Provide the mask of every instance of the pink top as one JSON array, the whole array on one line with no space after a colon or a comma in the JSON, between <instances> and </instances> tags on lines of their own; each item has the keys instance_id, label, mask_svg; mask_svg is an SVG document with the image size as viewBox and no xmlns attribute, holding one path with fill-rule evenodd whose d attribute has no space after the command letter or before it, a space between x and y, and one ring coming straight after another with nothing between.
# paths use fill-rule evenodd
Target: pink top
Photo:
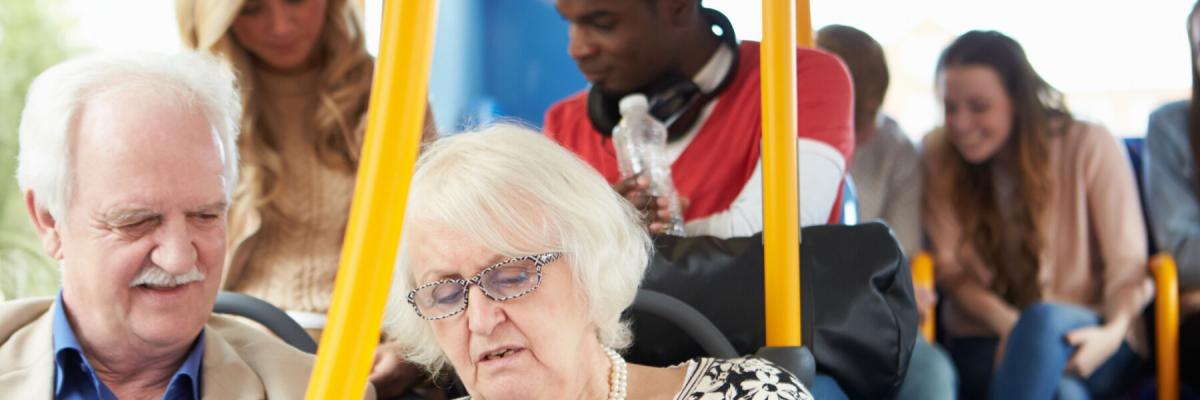
<instances>
[{"instance_id":1,"label":"pink top","mask_svg":"<svg viewBox=\"0 0 1200 400\"><path fill-rule=\"evenodd\" d=\"M1076 304L1093 309L1104 318L1124 311L1136 317L1149 301L1154 288L1146 269L1147 255L1146 233L1133 173L1125 153L1111 134L1102 126L1076 121L1067 132L1050 140L1047 171L1050 175L1051 192L1046 209L1040 211L1047 231L1040 260L1039 282L1029 282L1041 286L1042 301ZM924 143L923 166L928 187L923 208L923 223L932 245L938 285L952 293L946 299L942 322L950 334L956 336L998 336L994 324L987 324L988 317L1006 307L1013 311L1011 306L992 294L993 299L967 299L969 303L989 305L971 310L955 295L987 297L952 290L969 279L987 289L994 276L981 262L972 249L960 245L962 232L949 200L954 195L953 188L937 178L936 158L940 147L949 145L940 132L928 136ZM1132 329L1128 338L1135 351L1144 352L1141 329ZM1131 326L1141 327L1136 318Z\"/></svg>"}]
</instances>

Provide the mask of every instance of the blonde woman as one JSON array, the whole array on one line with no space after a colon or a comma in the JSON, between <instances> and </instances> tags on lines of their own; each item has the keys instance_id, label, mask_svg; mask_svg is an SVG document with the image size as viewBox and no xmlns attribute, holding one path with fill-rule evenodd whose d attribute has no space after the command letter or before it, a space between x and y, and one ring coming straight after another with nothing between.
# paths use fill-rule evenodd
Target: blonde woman
<instances>
[{"instance_id":1,"label":"blonde woman","mask_svg":"<svg viewBox=\"0 0 1200 400\"><path fill-rule=\"evenodd\" d=\"M355 178L356 166L363 135L374 62L367 52L358 9L345 0L176 0L176 13L183 41L190 48L211 51L229 60L237 71L245 105L239 142L243 178L238 184L231 210L224 290L240 292L261 298L285 310L318 340L330 305ZM414 369L405 367L390 345L381 346L372 378L383 396L391 391L382 381L402 388L412 381L395 375L415 376ZM426 116L426 137L433 136L430 114Z\"/></svg>"}]
</instances>

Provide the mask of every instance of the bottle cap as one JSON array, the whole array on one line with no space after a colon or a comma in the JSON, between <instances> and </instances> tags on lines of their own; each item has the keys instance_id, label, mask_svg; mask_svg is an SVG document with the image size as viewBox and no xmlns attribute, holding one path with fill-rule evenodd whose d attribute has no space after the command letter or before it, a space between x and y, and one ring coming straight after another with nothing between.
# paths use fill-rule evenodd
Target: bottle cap
<instances>
[{"instance_id":1,"label":"bottle cap","mask_svg":"<svg viewBox=\"0 0 1200 400\"><path fill-rule=\"evenodd\" d=\"M637 109L645 112L648 108L648 100L645 95L638 93L633 93L626 96L619 101L619 111L622 116L626 115L631 110Z\"/></svg>"}]
</instances>

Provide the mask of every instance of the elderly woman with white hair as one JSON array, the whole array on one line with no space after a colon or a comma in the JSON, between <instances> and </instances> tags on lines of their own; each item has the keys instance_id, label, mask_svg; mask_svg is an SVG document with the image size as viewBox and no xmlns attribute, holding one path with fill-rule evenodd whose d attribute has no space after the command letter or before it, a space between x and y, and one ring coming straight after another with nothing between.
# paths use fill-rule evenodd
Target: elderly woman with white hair
<instances>
[{"instance_id":1,"label":"elderly woman with white hair","mask_svg":"<svg viewBox=\"0 0 1200 400\"><path fill-rule=\"evenodd\" d=\"M651 244L632 207L611 190L603 178L575 156L535 132L509 125L496 125L477 132L460 134L435 142L419 159L413 179L393 291L391 335L402 343L407 359L437 373L448 361L474 399L669 399L700 398L807 399L812 396L792 374L764 360L748 358L725 360L699 358L668 369L626 363L618 353L632 342L629 326L620 313L632 304L647 264Z\"/></svg>"}]
</instances>

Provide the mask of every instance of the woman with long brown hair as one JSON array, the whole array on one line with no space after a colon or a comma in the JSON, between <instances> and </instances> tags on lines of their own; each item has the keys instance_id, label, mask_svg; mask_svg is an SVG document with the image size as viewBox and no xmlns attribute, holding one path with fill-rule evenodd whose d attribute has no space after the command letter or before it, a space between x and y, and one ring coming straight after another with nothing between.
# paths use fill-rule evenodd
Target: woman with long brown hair
<instances>
[{"instance_id":1,"label":"woman with long brown hair","mask_svg":"<svg viewBox=\"0 0 1200 400\"><path fill-rule=\"evenodd\" d=\"M1145 269L1146 241L1133 174L1121 148L1103 127L1074 119L1065 106L1062 95L1037 75L1017 41L995 31L971 31L959 37L941 55L937 69L938 85L944 104L944 126L924 140L923 168L928 188L923 208L923 221L933 247L939 287L947 294L941 318L949 337L946 345L959 370L962 398L1019 398L1026 399L1073 398L1114 393L1145 351L1144 335L1137 321L1153 290Z\"/></svg>"},{"instance_id":2,"label":"woman with long brown hair","mask_svg":"<svg viewBox=\"0 0 1200 400\"><path fill-rule=\"evenodd\" d=\"M229 60L238 74L244 106L239 145L243 175L237 186L229 216L228 249L223 289L254 295L284 310L319 340L331 301L354 184L374 64L366 49L359 10L348 0L176 0L176 13L183 41L190 48L211 51ZM417 375L414 368L405 366L394 347L381 344L372 378L382 396L409 383ZM432 118L426 113L426 138L432 137Z\"/></svg>"},{"instance_id":3,"label":"woman with long brown hair","mask_svg":"<svg viewBox=\"0 0 1200 400\"><path fill-rule=\"evenodd\" d=\"M1200 159L1200 59L1200 2L1196 2L1188 17L1187 24L1188 38L1191 50L1192 99L1166 104L1151 114L1146 138L1144 179L1147 189L1146 197L1151 230L1158 249L1172 253L1179 270L1181 327L1180 338L1180 375L1182 381L1194 390L1200 390L1200 180L1196 168L1196 160Z\"/></svg>"}]
</instances>

